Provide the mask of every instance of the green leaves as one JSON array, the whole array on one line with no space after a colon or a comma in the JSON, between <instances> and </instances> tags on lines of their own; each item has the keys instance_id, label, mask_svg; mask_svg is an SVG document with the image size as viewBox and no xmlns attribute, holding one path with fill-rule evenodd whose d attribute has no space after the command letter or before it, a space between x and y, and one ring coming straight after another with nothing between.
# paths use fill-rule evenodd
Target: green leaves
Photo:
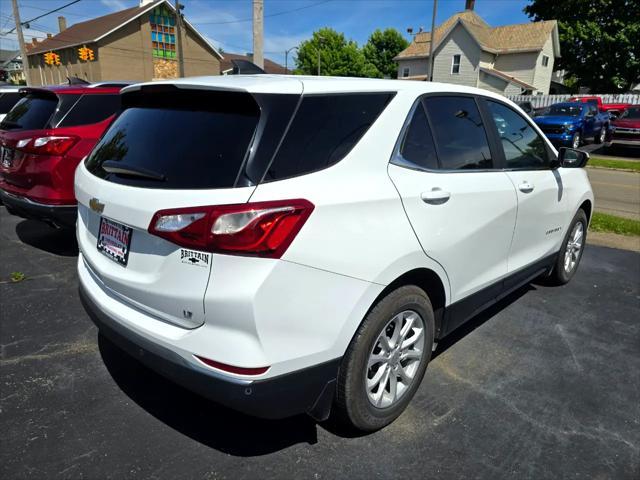
<instances>
[{"instance_id":1,"label":"green leaves","mask_svg":"<svg viewBox=\"0 0 640 480\"><path fill-rule=\"evenodd\" d=\"M535 20L558 20L561 53L562 57L556 64L556 68L567 70L577 86L589 87L593 93L611 93L628 91L635 83L640 82L640 3L636 0L552 0L533 0L524 9L525 13Z\"/></svg>"},{"instance_id":2,"label":"green leaves","mask_svg":"<svg viewBox=\"0 0 640 480\"><path fill-rule=\"evenodd\" d=\"M381 78L386 75L392 78L396 77L397 66L392 59L409 44L405 40L397 30L388 29L383 32L379 30L373 33L363 49L359 49L356 42L345 38L344 34L329 28L323 28L313 33L312 38L301 43L299 47L296 63L297 67L296 74L317 75L318 71L318 59L320 59L321 75L334 76L345 76Z\"/></svg>"}]
</instances>

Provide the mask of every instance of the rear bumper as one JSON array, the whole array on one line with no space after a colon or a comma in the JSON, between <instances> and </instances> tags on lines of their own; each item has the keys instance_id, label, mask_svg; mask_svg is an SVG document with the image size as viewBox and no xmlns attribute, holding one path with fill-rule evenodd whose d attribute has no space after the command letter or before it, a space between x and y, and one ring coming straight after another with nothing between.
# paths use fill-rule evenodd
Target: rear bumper
<instances>
[{"instance_id":1,"label":"rear bumper","mask_svg":"<svg viewBox=\"0 0 640 480\"><path fill-rule=\"evenodd\" d=\"M328 417L333 399L340 358L304 369L263 380L248 380L226 377L213 370L190 363L177 353L127 328L104 312L92 298L81 282L79 290L81 300L85 309L102 334L139 361L167 378L218 403L247 414L262 418L279 419L303 413L307 413L317 420L324 420Z\"/></svg>"},{"instance_id":2,"label":"rear bumper","mask_svg":"<svg viewBox=\"0 0 640 480\"><path fill-rule=\"evenodd\" d=\"M14 214L24 218L40 220L55 224L57 226L65 228L74 228L77 217L77 205L49 205L36 202L25 197L15 195L0 189L0 201Z\"/></svg>"},{"instance_id":3,"label":"rear bumper","mask_svg":"<svg viewBox=\"0 0 640 480\"><path fill-rule=\"evenodd\" d=\"M613 137L610 141L611 144L628 146L639 147L640 147L640 138L636 139L631 139L617 138Z\"/></svg>"}]
</instances>

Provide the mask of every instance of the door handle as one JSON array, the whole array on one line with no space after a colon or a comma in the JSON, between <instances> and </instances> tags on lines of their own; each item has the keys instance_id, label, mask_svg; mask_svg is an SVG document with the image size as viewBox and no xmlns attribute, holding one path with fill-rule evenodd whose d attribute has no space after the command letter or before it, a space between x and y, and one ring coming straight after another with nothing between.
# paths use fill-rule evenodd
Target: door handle
<instances>
[{"instance_id":1,"label":"door handle","mask_svg":"<svg viewBox=\"0 0 640 480\"><path fill-rule=\"evenodd\" d=\"M421 193L421 198L425 203L433 205L439 205L447 202L451 195L449 192L443 190L438 187L434 187L429 191Z\"/></svg>"},{"instance_id":2,"label":"door handle","mask_svg":"<svg viewBox=\"0 0 640 480\"><path fill-rule=\"evenodd\" d=\"M531 193L534 189L535 188L533 184L532 184L527 181L525 181L519 185L518 188L518 189L524 193Z\"/></svg>"}]
</instances>

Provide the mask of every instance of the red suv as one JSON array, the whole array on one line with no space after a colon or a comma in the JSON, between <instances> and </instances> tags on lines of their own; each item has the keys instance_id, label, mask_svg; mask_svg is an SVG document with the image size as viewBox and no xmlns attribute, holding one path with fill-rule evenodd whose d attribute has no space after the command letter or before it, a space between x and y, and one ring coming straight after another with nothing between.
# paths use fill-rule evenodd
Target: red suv
<instances>
[{"instance_id":1,"label":"red suv","mask_svg":"<svg viewBox=\"0 0 640 480\"><path fill-rule=\"evenodd\" d=\"M10 213L23 217L42 220L57 227L71 228L75 226L77 210L73 186L75 169L79 163L92 149L120 108L120 90L123 84L94 84L20 89L22 97L0 123L0 198Z\"/></svg>"}]
</instances>

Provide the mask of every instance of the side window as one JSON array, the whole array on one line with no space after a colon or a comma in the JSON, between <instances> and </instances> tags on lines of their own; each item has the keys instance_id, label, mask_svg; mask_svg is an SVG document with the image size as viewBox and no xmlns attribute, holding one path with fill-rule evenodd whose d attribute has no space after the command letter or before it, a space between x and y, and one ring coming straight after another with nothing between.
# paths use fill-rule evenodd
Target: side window
<instances>
[{"instance_id":1,"label":"side window","mask_svg":"<svg viewBox=\"0 0 640 480\"><path fill-rule=\"evenodd\" d=\"M549 57L547 55L543 55L542 58L542 65L543 67L547 67L549 62Z\"/></svg>"},{"instance_id":2,"label":"side window","mask_svg":"<svg viewBox=\"0 0 640 480\"><path fill-rule=\"evenodd\" d=\"M326 168L342 160L358 142L384 109L393 95L389 93L366 93L362 94L324 95L304 97L285 137L266 175L265 180L279 180L309 173Z\"/></svg>"},{"instance_id":3,"label":"side window","mask_svg":"<svg viewBox=\"0 0 640 480\"><path fill-rule=\"evenodd\" d=\"M486 101L490 110L501 140L506 160L506 168L527 169L549 168L550 161L544 141L525 119L513 110L504 105L491 101Z\"/></svg>"},{"instance_id":4,"label":"side window","mask_svg":"<svg viewBox=\"0 0 640 480\"><path fill-rule=\"evenodd\" d=\"M419 167L436 170L438 167L436 153L432 135L424 109L420 101L416 108L410 123L405 133L399 152L403 160Z\"/></svg>"},{"instance_id":5,"label":"side window","mask_svg":"<svg viewBox=\"0 0 640 480\"><path fill-rule=\"evenodd\" d=\"M103 121L120 110L121 105L120 96L116 94L93 94L89 95L83 95L77 103L76 103L58 126L63 127L94 124Z\"/></svg>"},{"instance_id":6,"label":"side window","mask_svg":"<svg viewBox=\"0 0 640 480\"><path fill-rule=\"evenodd\" d=\"M481 117L474 99L470 97L442 96L444 97L430 97L425 100L425 104L432 128L441 168L446 170L469 169L491 169L493 165L487 137Z\"/></svg>"},{"instance_id":7,"label":"side window","mask_svg":"<svg viewBox=\"0 0 640 480\"><path fill-rule=\"evenodd\" d=\"M404 67L402 71L402 77L405 77L403 78L409 77L410 73L410 68L408 67Z\"/></svg>"}]
</instances>

